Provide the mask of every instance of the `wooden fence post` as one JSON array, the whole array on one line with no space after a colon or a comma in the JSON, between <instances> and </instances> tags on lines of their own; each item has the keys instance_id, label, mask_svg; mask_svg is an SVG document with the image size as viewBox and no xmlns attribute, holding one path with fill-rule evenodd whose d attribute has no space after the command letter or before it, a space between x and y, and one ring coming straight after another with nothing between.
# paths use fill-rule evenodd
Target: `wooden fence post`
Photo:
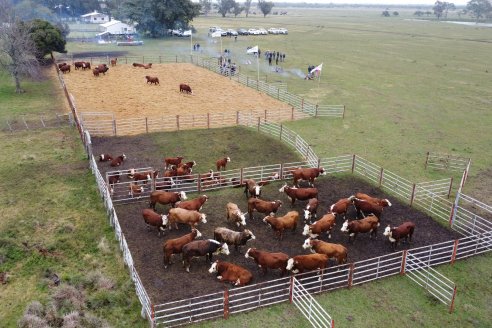
<instances>
[{"instance_id":1,"label":"wooden fence post","mask_svg":"<svg viewBox=\"0 0 492 328\"><path fill-rule=\"evenodd\" d=\"M264 117L266 123L267 120L267 109L265 109L264 112Z\"/></svg>"},{"instance_id":2,"label":"wooden fence post","mask_svg":"<svg viewBox=\"0 0 492 328\"><path fill-rule=\"evenodd\" d=\"M279 101L280 97L280 88L277 88L277 98Z\"/></svg>"},{"instance_id":3,"label":"wooden fence post","mask_svg":"<svg viewBox=\"0 0 492 328\"><path fill-rule=\"evenodd\" d=\"M284 176L283 173L284 169L283 171L284 167L282 166L285 164L281 163L280 165L279 174L279 180L282 180Z\"/></svg>"},{"instance_id":4,"label":"wooden fence post","mask_svg":"<svg viewBox=\"0 0 492 328\"><path fill-rule=\"evenodd\" d=\"M454 246L452 255L451 259L450 264L453 265L456 258L456 255L459 242L459 239L456 239L454 242Z\"/></svg>"},{"instance_id":5,"label":"wooden fence post","mask_svg":"<svg viewBox=\"0 0 492 328\"><path fill-rule=\"evenodd\" d=\"M177 57L178 57L176 54L175 59L176 64L178 61Z\"/></svg>"},{"instance_id":6,"label":"wooden fence post","mask_svg":"<svg viewBox=\"0 0 492 328\"><path fill-rule=\"evenodd\" d=\"M451 208L449 222L449 226L452 227L456 209L456 208L454 203Z\"/></svg>"},{"instance_id":7,"label":"wooden fence post","mask_svg":"<svg viewBox=\"0 0 492 328\"><path fill-rule=\"evenodd\" d=\"M349 267L349 270L348 285L349 290L352 286L353 280L354 264L355 263L351 263Z\"/></svg>"},{"instance_id":8,"label":"wooden fence post","mask_svg":"<svg viewBox=\"0 0 492 328\"><path fill-rule=\"evenodd\" d=\"M301 111L304 111L304 98L302 98L301 101Z\"/></svg>"},{"instance_id":9,"label":"wooden fence post","mask_svg":"<svg viewBox=\"0 0 492 328\"><path fill-rule=\"evenodd\" d=\"M452 300L451 303L449 313L452 313L454 309L454 303L457 290L457 288L455 285L453 292Z\"/></svg>"},{"instance_id":10,"label":"wooden fence post","mask_svg":"<svg viewBox=\"0 0 492 328\"><path fill-rule=\"evenodd\" d=\"M410 207L412 207L415 197L416 184L414 183L412 188L412 192L410 200Z\"/></svg>"},{"instance_id":11,"label":"wooden fence post","mask_svg":"<svg viewBox=\"0 0 492 328\"><path fill-rule=\"evenodd\" d=\"M239 111L236 111L236 125L239 125Z\"/></svg>"},{"instance_id":12,"label":"wooden fence post","mask_svg":"<svg viewBox=\"0 0 492 328\"><path fill-rule=\"evenodd\" d=\"M318 115L318 104L316 104L315 109L315 115L313 116L317 117Z\"/></svg>"},{"instance_id":13,"label":"wooden fence post","mask_svg":"<svg viewBox=\"0 0 492 328\"><path fill-rule=\"evenodd\" d=\"M281 124L280 123L280 128L279 139L282 140L283 129L283 125Z\"/></svg>"},{"instance_id":14,"label":"wooden fence post","mask_svg":"<svg viewBox=\"0 0 492 328\"><path fill-rule=\"evenodd\" d=\"M198 192L201 192L201 174L198 174L198 179L197 186Z\"/></svg>"},{"instance_id":15,"label":"wooden fence post","mask_svg":"<svg viewBox=\"0 0 492 328\"><path fill-rule=\"evenodd\" d=\"M243 172L244 174L243 169L241 166L240 173L240 185L244 184L243 183Z\"/></svg>"},{"instance_id":16,"label":"wooden fence post","mask_svg":"<svg viewBox=\"0 0 492 328\"><path fill-rule=\"evenodd\" d=\"M249 76L247 76L247 80L246 83L247 81L246 86L249 86Z\"/></svg>"},{"instance_id":17,"label":"wooden fence post","mask_svg":"<svg viewBox=\"0 0 492 328\"><path fill-rule=\"evenodd\" d=\"M294 120L294 107L292 107L291 112L291 120Z\"/></svg>"},{"instance_id":18,"label":"wooden fence post","mask_svg":"<svg viewBox=\"0 0 492 328\"><path fill-rule=\"evenodd\" d=\"M355 165L355 160L356 156L354 153L352 160L352 165L351 170L352 174L354 173Z\"/></svg>"},{"instance_id":19,"label":"wooden fence post","mask_svg":"<svg viewBox=\"0 0 492 328\"><path fill-rule=\"evenodd\" d=\"M405 275L406 260L407 254L407 250L404 250L402 253L402 260L400 272L400 275Z\"/></svg>"},{"instance_id":20,"label":"wooden fence post","mask_svg":"<svg viewBox=\"0 0 492 328\"><path fill-rule=\"evenodd\" d=\"M383 178L384 170L384 168L381 168L380 172L379 181L379 187L381 187Z\"/></svg>"},{"instance_id":21,"label":"wooden fence post","mask_svg":"<svg viewBox=\"0 0 492 328\"><path fill-rule=\"evenodd\" d=\"M453 183L453 177L451 177L449 188L447 197L449 200L451 192Z\"/></svg>"},{"instance_id":22,"label":"wooden fence post","mask_svg":"<svg viewBox=\"0 0 492 328\"><path fill-rule=\"evenodd\" d=\"M289 302L292 303L293 301L293 295L294 277L295 276L291 275L290 280L289 297Z\"/></svg>"},{"instance_id":23,"label":"wooden fence post","mask_svg":"<svg viewBox=\"0 0 492 328\"><path fill-rule=\"evenodd\" d=\"M148 119L149 118L145 117L146 132L147 133L149 133L148 126Z\"/></svg>"},{"instance_id":24,"label":"wooden fence post","mask_svg":"<svg viewBox=\"0 0 492 328\"><path fill-rule=\"evenodd\" d=\"M179 132L180 128L179 115L176 115L176 119L177 129Z\"/></svg>"},{"instance_id":25,"label":"wooden fence post","mask_svg":"<svg viewBox=\"0 0 492 328\"><path fill-rule=\"evenodd\" d=\"M210 114L208 111L207 116L207 128L210 129Z\"/></svg>"},{"instance_id":26,"label":"wooden fence post","mask_svg":"<svg viewBox=\"0 0 492 328\"><path fill-rule=\"evenodd\" d=\"M154 306L155 305L151 304L151 321L152 325L154 325L155 317L155 311Z\"/></svg>"},{"instance_id":27,"label":"wooden fence post","mask_svg":"<svg viewBox=\"0 0 492 328\"><path fill-rule=\"evenodd\" d=\"M429 158L429 152L427 152L425 164L425 169L427 169L428 162Z\"/></svg>"},{"instance_id":28,"label":"wooden fence post","mask_svg":"<svg viewBox=\"0 0 492 328\"><path fill-rule=\"evenodd\" d=\"M116 126L116 122L114 118L113 121L113 135L116 136L117 134Z\"/></svg>"},{"instance_id":29,"label":"wooden fence post","mask_svg":"<svg viewBox=\"0 0 492 328\"><path fill-rule=\"evenodd\" d=\"M344 104L343 107L342 119L344 119L345 114L345 110L346 108Z\"/></svg>"},{"instance_id":30,"label":"wooden fence post","mask_svg":"<svg viewBox=\"0 0 492 328\"><path fill-rule=\"evenodd\" d=\"M228 319L229 315L229 293L227 287L224 291L224 319Z\"/></svg>"},{"instance_id":31,"label":"wooden fence post","mask_svg":"<svg viewBox=\"0 0 492 328\"><path fill-rule=\"evenodd\" d=\"M260 130L260 123L261 119L259 116L258 119L257 127L258 133Z\"/></svg>"}]
</instances>

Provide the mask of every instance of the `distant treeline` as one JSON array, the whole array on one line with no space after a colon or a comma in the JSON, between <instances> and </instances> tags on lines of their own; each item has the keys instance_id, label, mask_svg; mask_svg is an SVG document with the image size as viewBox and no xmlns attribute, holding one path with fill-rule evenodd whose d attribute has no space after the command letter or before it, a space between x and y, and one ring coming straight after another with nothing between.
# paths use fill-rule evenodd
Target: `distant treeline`
<instances>
[{"instance_id":1,"label":"distant treeline","mask_svg":"<svg viewBox=\"0 0 492 328\"><path fill-rule=\"evenodd\" d=\"M279 2L275 2L275 7L279 8L279 7L283 8L287 7L304 8L373 8L378 9L385 8L383 9L390 8L405 8L412 9L433 8L433 5L402 4L398 4L393 5L389 4L345 4L323 3L309 3L301 2L295 3Z\"/></svg>"}]
</instances>

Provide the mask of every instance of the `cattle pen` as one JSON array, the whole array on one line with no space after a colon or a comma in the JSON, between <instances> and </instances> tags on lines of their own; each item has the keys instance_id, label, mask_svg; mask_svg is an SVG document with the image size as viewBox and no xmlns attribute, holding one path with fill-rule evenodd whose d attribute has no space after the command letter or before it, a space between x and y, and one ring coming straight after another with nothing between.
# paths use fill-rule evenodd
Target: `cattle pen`
<instances>
[{"instance_id":1,"label":"cattle pen","mask_svg":"<svg viewBox=\"0 0 492 328\"><path fill-rule=\"evenodd\" d=\"M258 131L279 137L298 151L306 160L302 165L306 167L324 166L329 173L344 172L359 176L413 207L417 208L448 224L450 228L458 232L463 237L432 245L401 251L365 260L328 268L319 274L321 279L311 273L297 274L295 278L307 292L314 294L340 288L350 288L355 285L394 275L404 275L421 286L448 307L449 311L453 310L457 287L453 282L436 272L432 267L490 251L492 247L492 225L490 221L467 208L468 203L481 204L478 200L461 193L460 187L453 202L448 200L451 181L447 185L442 182L420 184L414 183L356 155L346 155L332 158L320 159L301 137L278 124L267 122L261 119L248 127L255 127ZM112 226L122 249L124 260L129 269L139 299L142 305L142 315L146 317L152 326L158 325L175 326L221 317L278 303L292 301L291 296L295 289L291 277L287 277L244 287L228 289L224 291L162 304L154 304L148 295L137 271L117 214L113 204L115 200L110 193L104 177L100 173L95 159L92 153L91 134L84 126L77 113L75 106L71 106L74 120L85 148ZM276 170L282 173L281 166L273 168L269 167L256 168L251 175L256 178L267 172ZM243 171L231 173L241 179L248 175ZM480 208L490 215L492 212L487 204ZM190 187L198 190L199 185Z\"/></svg>"}]
</instances>

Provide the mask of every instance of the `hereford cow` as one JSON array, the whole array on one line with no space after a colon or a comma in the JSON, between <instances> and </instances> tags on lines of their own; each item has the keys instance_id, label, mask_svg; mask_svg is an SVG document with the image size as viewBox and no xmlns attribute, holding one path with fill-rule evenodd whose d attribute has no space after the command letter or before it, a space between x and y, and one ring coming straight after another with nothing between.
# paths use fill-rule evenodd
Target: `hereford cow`
<instances>
[{"instance_id":1,"label":"hereford cow","mask_svg":"<svg viewBox=\"0 0 492 328\"><path fill-rule=\"evenodd\" d=\"M129 188L129 194L132 198L135 194L142 194L140 193L144 192L144 187L142 186L137 185L132 183L130 183Z\"/></svg>"},{"instance_id":2,"label":"hereford cow","mask_svg":"<svg viewBox=\"0 0 492 328\"><path fill-rule=\"evenodd\" d=\"M168 190L175 186L176 184L172 178L169 178L165 177L161 179L155 181L155 190Z\"/></svg>"},{"instance_id":3,"label":"hereford cow","mask_svg":"<svg viewBox=\"0 0 492 328\"><path fill-rule=\"evenodd\" d=\"M255 261L258 266L258 268L262 270L264 276L266 275L267 269L281 269L281 276L284 276L287 270L286 268L289 257L286 253L272 253L255 249L257 248L249 248L245 254L245 258L251 258Z\"/></svg>"},{"instance_id":4,"label":"hereford cow","mask_svg":"<svg viewBox=\"0 0 492 328\"><path fill-rule=\"evenodd\" d=\"M150 171L144 172L135 172L134 169L131 169L130 171L130 175L133 180L136 181L144 181L144 183L148 183L147 182L157 178L159 174L159 170Z\"/></svg>"},{"instance_id":5,"label":"hereford cow","mask_svg":"<svg viewBox=\"0 0 492 328\"><path fill-rule=\"evenodd\" d=\"M312 238L316 238L324 232L327 234L329 239L331 239L331 231L334 225L336 225L336 219L334 213L327 213L319 220L310 225L306 224L303 230L303 235L308 236L308 235Z\"/></svg>"},{"instance_id":6,"label":"hereford cow","mask_svg":"<svg viewBox=\"0 0 492 328\"><path fill-rule=\"evenodd\" d=\"M383 235L388 237L394 252L400 240L403 239L407 242L411 242L412 236L414 232L415 227L414 223L410 221L407 221L396 227L391 228L389 224L385 229Z\"/></svg>"},{"instance_id":7,"label":"hereford cow","mask_svg":"<svg viewBox=\"0 0 492 328\"><path fill-rule=\"evenodd\" d=\"M189 200L183 201L178 201L175 206L178 208L182 208L184 209L191 210L200 211L205 202L208 200L208 196L204 195L202 195L197 198Z\"/></svg>"},{"instance_id":8,"label":"hereford cow","mask_svg":"<svg viewBox=\"0 0 492 328\"><path fill-rule=\"evenodd\" d=\"M86 63L82 61L76 61L78 62L74 62L74 66L75 70L77 70L81 68L83 68L84 64Z\"/></svg>"},{"instance_id":9,"label":"hereford cow","mask_svg":"<svg viewBox=\"0 0 492 328\"><path fill-rule=\"evenodd\" d=\"M163 234L168 223L168 219L166 215L162 215L157 213L150 209L143 209L142 211L142 215L144 220L147 225L147 228L150 229L150 226L155 226L158 231L158 235L159 237L162 231Z\"/></svg>"},{"instance_id":10,"label":"hereford cow","mask_svg":"<svg viewBox=\"0 0 492 328\"><path fill-rule=\"evenodd\" d=\"M151 83L149 84L153 85L152 84L158 85L158 84L160 85L158 77L146 76L145 77L147 81L147 84Z\"/></svg>"},{"instance_id":11,"label":"hereford cow","mask_svg":"<svg viewBox=\"0 0 492 328\"><path fill-rule=\"evenodd\" d=\"M383 199L370 196L364 193L356 193L354 198L355 198L372 202L379 205L383 207L388 207L392 206L391 202L387 199Z\"/></svg>"},{"instance_id":12,"label":"hereford cow","mask_svg":"<svg viewBox=\"0 0 492 328\"><path fill-rule=\"evenodd\" d=\"M190 162L182 163L182 162L176 166L179 167L185 167L189 169L192 169L195 165L196 167L196 162L194 161L188 161Z\"/></svg>"},{"instance_id":13,"label":"hereford cow","mask_svg":"<svg viewBox=\"0 0 492 328\"><path fill-rule=\"evenodd\" d=\"M241 225L244 226L246 225L246 220L245 215L241 211L235 203L229 202L226 206L226 215L227 221L231 222L235 222L238 227Z\"/></svg>"},{"instance_id":14,"label":"hereford cow","mask_svg":"<svg viewBox=\"0 0 492 328\"><path fill-rule=\"evenodd\" d=\"M290 187L286 184L281 188L280 187L279 192L284 192L287 196L291 202L291 206L292 208L294 204L296 199L301 200L308 200L312 198L317 198L318 196L318 192L317 188L304 188Z\"/></svg>"},{"instance_id":15,"label":"hereford cow","mask_svg":"<svg viewBox=\"0 0 492 328\"><path fill-rule=\"evenodd\" d=\"M372 214L374 215L379 219L381 218L383 210L383 206L382 206L371 201L354 198L353 200L353 204L356 210L356 218L362 217L363 218L367 216Z\"/></svg>"},{"instance_id":16,"label":"hereford cow","mask_svg":"<svg viewBox=\"0 0 492 328\"><path fill-rule=\"evenodd\" d=\"M155 191L150 194L150 201L149 206L153 209L155 210L156 204L157 203L164 205L170 204L173 208L177 202L181 200L185 200L187 199L186 195L184 191L178 192L156 191Z\"/></svg>"},{"instance_id":17,"label":"hereford cow","mask_svg":"<svg viewBox=\"0 0 492 328\"><path fill-rule=\"evenodd\" d=\"M113 160L113 157L109 154L100 154L99 157L99 161L102 162L109 161Z\"/></svg>"},{"instance_id":18,"label":"hereford cow","mask_svg":"<svg viewBox=\"0 0 492 328\"><path fill-rule=\"evenodd\" d=\"M311 225L313 217L315 220L317 217L317 210L319 203L317 198L312 198L308 200L308 204L306 206L304 210L304 222Z\"/></svg>"},{"instance_id":19,"label":"hereford cow","mask_svg":"<svg viewBox=\"0 0 492 328\"><path fill-rule=\"evenodd\" d=\"M97 68L99 72L99 73L103 73L104 76L105 74L109 69L109 67L105 64L99 64L97 67Z\"/></svg>"},{"instance_id":20,"label":"hereford cow","mask_svg":"<svg viewBox=\"0 0 492 328\"><path fill-rule=\"evenodd\" d=\"M349 235L349 242L354 241L358 233L370 233L370 238L374 237L377 238L377 229L379 226L379 220L375 215L370 215L363 219L350 221L346 220L342 226L341 231Z\"/></svg>"},{"instance_id":21,"label":"hereford cow","mask_svg":"<svg viewBox=\"0 0 492 328\"><path fill-rule=\"evenodd\" d=\"M59 68L62 73L64 74L68 72L71 72L71 65L67 64L63 65L63 66Z\"/></svg>"},{"instance_id":22,"label":"hereford cow","mask_svg":"<svg viewBox=\"0 0 492 328\"><path fill-rule=\"evenodd\" d=\"M114 184L119 182L121 177L121 176L120 172L118 172L108 176L108 181L109 185L113 186Z\"/></svg>"},{"instance_id":23,"label":"hereford cow","mask_svg":"<svg viewBox=\"0 0 492 328\"><path fill-rule=\"evenodd\" d=\"M244 193L245 193L247 198L251 197L258 198L261 194L261 186L256 183L255 180L251 179L245 179L243 182L243 183L245 187Z\"/></svg>"},{"instance_id":24,"label":"hereford cow","mask_svg":"<svg viewBox=\"0 0 492 328\"><path fill-rule=\"evenodd\" d=\"M152 68L152 63L147 63L149 64L146 64L142 66L144 69L148 69Z\"/></svg>"},{"instance_id":25,"label":"hereford cow","mask_svg":"<svg viewBox=\"0 0 492 328\"><path fill-rule=\"evenodd\" d=\"M133 63L133 65L132 63L133 67L144 67L144 65L139 63Z\"/></svg>"},{"instance_id":26,"label":"hereford cow","mask_svg":"<svg viewBox=\"0 0 492 328\"><path fill-rule=\"evenodd\" d=\"M111 161L110 166L115 167L120 166L126 158L126 156L127 155L123 154L115 158Z\"/></svg>"},{"instance_id":27,"label":"hereford cow","mask_svg":"<svg viewBox=\"0 0 492 328\"><path fill-rule=\"evenodd\" d=\"M59 70L60 69L64 66L68 64L65 62L62 63L59 63L58 66Z\"/></svg>"},{"instance_id":28,"label":"hereford cow","mask_svg":"<svg viewBox=\"0 0 492 328\"><path fill-rule=\"evenodd\" d=\"M212 260L212 254L223 254L228 255L230 254L228 246L226 243L221 244L221 243L217 241L212 239L206 240L195 240L190 242L183 246L182 251L183 267L189 272L192 257L206 256L206 262L210 263Z\"/></svg>"},{"instance_id":29,"label":"hereford cow","mask_svg":"<svg viewBox=\"0 0 492 328\"><path fill-rule=\"evenodd\" d=\"M98 77L99 75L99 71L97 67L92 70L93 74L94 77Z\"/></svg>"},{"instance_id":30,"label":"hereford cow","mask_svg":"<svg viewBox=\"0 0 492 328\"><path fill-rule=\"evenodd\" d=\"M291 229L295 233L299 219L299 213L296 211L290 211L285 215L281 217L276 217L272 215L266 216L263 220L263 222L269 225L276 233L279 239L282 240L283 238L283 234L284 230Z\"/></svg>"},{"instance_id":31,"label":"hereford cow","mask_svg":"<svg viewBox=\"0 0 492 328\"><path fill-rule=\"evenodd\" d=\"M327 255L329 259L334 258L339 265L346 263L347 259L347 248L341 244L337 244L329 243L315 239L309 238L304 241L303 248L308 249L313 253L323 254Z\"/></svg>"},{"instance_id":32,"label":"hereford cow","mask_svg":"<svg viewBox=\"0 0 492 328\"><path fill-rule=\"evenodd\" d=\"M193 229L197 226L199 222L207 223L206 215L197 211L193 210L192 211L181 208L170 208L168 216L169 226L169 230L173 229L172 228L172 224L174 223L175 229L178 229L178 223L187 224Z\"/></svg>"},{"instance_id":33,"label":"hereford cow","mask_svg":"<svg viewBox=\"0 0 492 328\"><path fill-rule=\"evenodd\" d=\"M223 227L219 227L214 230L214 239L220 242L226 242L229 246L234 245L237 252L239 250L239 246L245 245L247 241L257 239L254 235L250 230L246 229L241 232L237 232Z\"/></svg>"},{"instance_id":34,"label":"hereford cow","mask_svg":"<svg viewBox=\"0 0 492 328\"><path fill-rule=\"evenodd\" d=\"M231 157L225 157L216 161L216 167L217 171L219 171L223 168L225 171L227 163L231 161L230 158Z\"/></svg>"},{"instance_id":35,"label":"hereford cow","mask_svg":"<svg viewBox=\"0 0 492 328\"><path fill-rule=\"evenodd\" d=\"M117 62L118 59L116 58L112 59L110 61L112 67L116 66Z\"/></svg>"},{"instance_id":36,"label":"hereford cow","mask_svg":"<svg viewBox=\"0 0 492 328\"><path fill-rule=\"evenodd\" d=\"M201 237L203 235L196 229L192 229L191 233L185 235L178 238L172 239L167 240L163 245L163 249L164 257L163 255L164 268L171 264L172 254L181 254L183 246L192 241L196 239Z\"/></svg>"},{"instance_id":37,"label":"hereford cow","mask_svg":"<svg viewBox=\"0 0 492 328\"><path fill-rule=\"evenodd\" d=\"M227 281L231 283L235 286L243 286L251 282L253 276L250 271L238 265L223 261L217 260L211 266L208 273L217 273L217 277L222 283Z\"/></svg>"},{"instance_id":38,"label":"hereford cow","mask_svg":"<svg viewBox=\"0 0 492 328\"><path fill-rule=\"evenodd\" d=\"M329 257L325 254L319 254L315 253L317 254L301 255L295 256L287 261L286 269L295 273L302 273L306 271L310 271L318 269L326 269Z\"/></svg>"},{"instance_id":39,"label":"hereford cow","mask_svg":"<svg viewBox=\"0 0 492 328\"><path fill-rule=\"evenodd\" d=\"M180 84L179 87L180 92L185 92L189 94L192 94L192 90L190 86L186 84Z\"/></svg>"},{"instance_id":40,"label":"hereford cow","mask_svg":"<svg viewBox=\"0 0 492 328\"><path fill-rule=\"evenodd\" d=\"M344 198L339 200L334 204L330 206L330 210L331 212L336 214L337 215L343 215L343 219L345 220L346 219L346 215L349 207L353 202L355 198L355 196L351 196L348 198Z\"/></svg>"},{"instance_id":41,"label":"hereford cow","mask_svg":"<svg viewBox=\"0 0 492 328\"><path fill-rule=\"evenodd\" d=\"M164 158L165 169L167 169L171 166L173 165L177 166L182 162L183 158L184 157L179 156L177 157L170 157Z\"/></svg>"},{"instance_id":42,"label":"hereford cow","mask_svg":"<svg viewBox=\"0 0 492 328\"><path fill-rule=\"evenodd\" d=\"M326 173L324 169L320 167L321 168L298 168L294 170L291 171L293 178L293 182L294 186L299 187L298 182L300 180L308 181L308 183L312 186L314 186L314 180L320 175L325 175Z\"/></svg>"},{"instance_id":43,"label":"hereford cow","mask_svg":"<svg viewBox=\"0 0 492 328\"><path fill-rule=\"evenodd\" d=\"M282 202L279 200L271 201L267 201L255 198L250 198L248 201L248 211L249 219L253 219L253 211L255 210L261 213L263 213L267 215L271 213L276 213L281 206L282 206Z\"/></svg>"},{"instance_id":44,"label":"hereford cow","mask_svg":"<svg viewBox=\"0 0 492 328\"><path fill-rule=\"evenodd\" d=\"M91 69L91 63L89 62L83 62L82 66L82 70Z\"/></svg>"}]
</instances>

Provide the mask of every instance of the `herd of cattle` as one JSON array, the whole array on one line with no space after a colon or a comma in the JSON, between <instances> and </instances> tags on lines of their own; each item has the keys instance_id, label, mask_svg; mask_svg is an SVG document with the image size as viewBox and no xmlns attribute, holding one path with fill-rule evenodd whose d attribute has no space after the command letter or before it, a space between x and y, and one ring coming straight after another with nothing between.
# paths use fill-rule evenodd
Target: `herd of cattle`
<instances>
[{"instance_id":1,"label":"herd of cattle","mask_svg":"<svg viewBox=\"0 0 492 328\"><path fill-rule=\"evenodd\" d=\"M348 235L349 244L353 243L359 233L367 233L371 238L376 236L383 210L392 205L388 199L381 199L360 193L339 200L330 206L328 211L318 219L318 190L314 184L316 177L326 174L323 168L298 168L290 171L293 178L293 186L286 184L279 189L289 200L292 207L296 201L306 202L303 213L293 210L280 217L275 214L283 204L282 200L263 200L260 193L263 187L278 178L278 173L259 183L252 179L237 181L236 187L244 187L247 203L247 214L240 210L240 206L231 202L225 202L226 219L223 226L216 226L210 239L199 239L203 235L197 230L198 225L207 223L206 215L200 211L209 198L206 194L190 200L184 191L157 190L151 193L149 199L149 207L142 210L143 221L149 229L153 226L157 229L159 236L167 230L175 229L179 230L188 225L192 231L175 239L167 239L163 244L163 262L166 269L171 263L174 255L181 254L181 260L185 270L189 273L192 257L205 257L210 264L213 254L230 254L229 247L234 247L237 254L240 247L246 245L248 241L256 239L252 231L245 228L247 220L255 220L255 213L263 214L261 220L272 229L276 238L282 241L285 231L295 232L299 224L303 221L302 234L307 237L302 247L314 254L291 256L281 252L273 252L252 248L247 249L244 257L253 259L264 275L269 270L280 270L283 276L287 271L298 273L326 268L330 259L335 259L337 264L346 263L348 250L345 246L320 240L325 235L329 240L338 217L344 221L340 231ZM212 263L209 273L217 273L217 279L241 286L251 282L253 274L243 267L233 263L218 260ZM397 227L387 226L383 233L389 240L394 251L401 240L411 241L415 227L414 223L408 221ZM164 158L164 176L176 176L178 169L185 176L191 174L195 161L183 163L183 157ZM145 183L158 176L159 171L137 173L131 170L128 176L135 182L130 184L130 193L141 192ZM217 177L230 161L229 156L216 161L217 172L203 175L207 180ZM108 154L100 154L99 161L109 161L112 167L118 167L126 158L124 154L114 158ZM350 221L346 218L350 205L356 208L356 218ZM158 213L155 208L160 203L159 209L170 207L165 213ZM119 175L109 184L119 182Z\"/></svg>"},{"instance_id":2,"label":"herd of cattle","mask_svg":"<svg viewBox=\"0 0 492 328\"><path fill-rule=\"evenodd\" d=\"M98 65L92 69L93 77L99 77L102 72L104 76L109 69L107 64L103 63ZM77 61L73 63L75 70L91 70L91 62ZM58 68L63 74L71 72L71 65L64 62L58 64ZM159 79L158 77L146 75L145 77L147 84L154 85L160 85ZM189 94L193 94L191 87L187 84L181 83L179 87L180 94L183 92ZM133 63L132 66L141 68L148 69L152 68L152 63L144 64L137 63ZM117 58L115 58L110 60L111 65L112 67L116 66L117 62Z\"/></svg>"}]
</instances>

